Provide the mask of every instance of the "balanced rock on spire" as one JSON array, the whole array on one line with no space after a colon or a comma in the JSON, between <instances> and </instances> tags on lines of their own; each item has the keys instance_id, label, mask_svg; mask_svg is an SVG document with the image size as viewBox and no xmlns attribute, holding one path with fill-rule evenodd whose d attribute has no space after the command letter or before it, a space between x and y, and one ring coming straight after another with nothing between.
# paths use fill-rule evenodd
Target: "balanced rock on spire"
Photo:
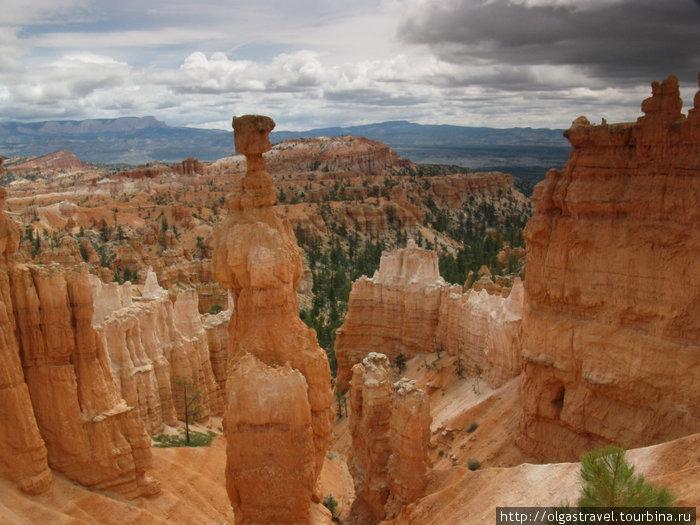
<instances>
[{"instance_id":1,"label":"balanced rock on spire","mask_svg":"<svg viewBox=\"0 0 700 525\"><path fill-rule=\"evenodd\" d=\"M246 155L247 172L227 200L228 217L214 230L212 267L214 276L230 289L236 306L232 314L229 329L227 408L224 424L227 441L227 488L238 523L308 523L315 487L331 437L332 413L331 405L330 370L325 352L319 347L314 331L306 326L299 317L295 287L302 275L302 256L289 222L280 220L273 210L276 194L262 154L271 148L268 135L275 125L271 118L257 115L247 115L233 120L236 150ZM303 398L303 402L288 406L290 402ZM252 396L256 402L242 402Z\"/></svg>"}]
</instances>

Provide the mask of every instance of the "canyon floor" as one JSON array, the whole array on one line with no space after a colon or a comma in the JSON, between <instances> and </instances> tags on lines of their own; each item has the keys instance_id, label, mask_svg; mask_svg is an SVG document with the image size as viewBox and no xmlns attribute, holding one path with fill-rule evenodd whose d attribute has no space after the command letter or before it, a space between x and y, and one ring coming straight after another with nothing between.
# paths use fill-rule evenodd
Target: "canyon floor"
<instances>
[{"instance_id":1,"label":"canyon floor","mask_svg":"<svg viewBox=\"0 0 700 525\"><path fill-rule=\"evenodd\" d=\"M443 525L447 523L475 525L495 522L496 506L556 506L566 501L574 503L579 494L578 463L537 464L515 445L520 393L520 378L516 377L497 390L493 390L473 377L460 378L454 372L454 357L423 354L411 359L401 376L415 380L419 387L431 382L431 414L433 418L431 445L434 469L430 476L426 496L405 509L401 515L385 524ZM161 482L162 493L154 497L129 500L113 494L90 491L54 472L54 489L52 494L30 496L19 492L10 481L0 479L0 514L2 523L21 524L51 523L56 524L233 524L234 518L225 488L226 449L223 437L216 437L210 447L153 448L153 475ZM669 442L628 451L628 459L647 480L673 490L679 506L700 506L700 433ZM334 442L327 455L320 481L322 495L334 494L342 521L346 517L353 494L352 481L344 461L351 445L347 417L343 416L334 423ZM465 466L468 458L477 458L482 466L474 472ZM324 523L324 515L318 511L315 523ZM215 430L221 422L214 417L210 425ZM466 432L473 421L479 424L475 431Z\"/></svg>"}]
</instances>

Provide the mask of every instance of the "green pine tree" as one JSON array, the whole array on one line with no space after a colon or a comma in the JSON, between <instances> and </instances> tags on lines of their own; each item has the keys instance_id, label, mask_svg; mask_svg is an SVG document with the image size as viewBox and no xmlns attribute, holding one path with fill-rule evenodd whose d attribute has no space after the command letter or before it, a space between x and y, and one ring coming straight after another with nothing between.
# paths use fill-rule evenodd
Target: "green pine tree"
<instances>
[{"instance_id":1,"label":"green pine tree","mask_svg":"<svg viewBox=\"0 0 700 525\"><path fill-rule=\"evenodd\" d=\"M630 465L625 458L626 451L623 447L608 446L602 449L590 451L582 457L580 475L583 485L581 495L578 501L578 507L629 507L672 506L676 498L665 488L658 488L646 481L642 475L635 475L634 466Z\"/></svg>"}]
</instances>

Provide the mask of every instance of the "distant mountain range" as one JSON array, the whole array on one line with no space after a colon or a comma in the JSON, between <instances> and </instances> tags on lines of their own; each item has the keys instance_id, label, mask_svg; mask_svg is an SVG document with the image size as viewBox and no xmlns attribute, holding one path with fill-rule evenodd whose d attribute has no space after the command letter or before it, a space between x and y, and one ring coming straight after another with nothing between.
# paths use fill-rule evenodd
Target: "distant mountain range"
<instances>
[{"instance_id":1,"label":"distant mountain range","mask_svg":"<svg viewBox=\"0 0 700 525\"><path fill-rule=\"evenodd\" d=\"M51 121L27 123L0 120L0 155L7 157L16 156L37 156L68 149L85 162L138 164L152 161L175 162L190 157L196 157L203 161L212 161L234 153L232 132L183 127L172 127L152 117L126 117L114 119L96 119L80 121ZM294 132L290 131L272 132L271 141L280 142L287 139L345 135L362 136L386 143L401 155L415 162L450 164L477 169L499 169L530 178L542 179L548 167L561 167L566 160L570 147L561 130L522 128L499 129L483 127L468 127L445 125L424 125L401 121L395 121L361 126L328 128Z\"/></svg>"}]
</instances>

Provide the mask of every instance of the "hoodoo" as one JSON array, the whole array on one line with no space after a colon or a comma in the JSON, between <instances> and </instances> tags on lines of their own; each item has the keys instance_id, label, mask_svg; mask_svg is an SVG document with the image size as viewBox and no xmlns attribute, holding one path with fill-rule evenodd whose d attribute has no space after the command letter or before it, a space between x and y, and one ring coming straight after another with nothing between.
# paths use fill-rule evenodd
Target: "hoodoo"
<instances>
[{"instance_id":1,"label":"hoodoo","mask_svg":"<svg viewBox=\"0 0 700 525\"><path fill-rule=\"evenodd\" d=\"M642 103L643 116L635 123L591 125L585 117L579 117L565 134L574 148L563 171L551 170L532 195L537 210L525 229L527 257L523 322L522 447L547 459L572 460L585 450L607 443L620 443L632 448L657 443L700 431L700 294L700 96L695 97L695 108L683 116L677 78L652 83L652 97Z\"/></svg>"},{"instance_id":2,"label":"hoodoo","mask_svg":"<svg viewBox=\"0 0 700 525\"><path fill-rule=\"evenodd\" d=\"M19 232L17 226L4 212L6 193L5 189L0 186L0 440L0 477L14 480L22 490L31 493L39 493L49 490L53 484L47 461L47 452L45 444L41 437L33 412L29 391L24 379L18 341L15 335L15 321L12 302L9 271L11 267L12 256L17 250L19 243ZM3 171L2 157L0 157L0 175Z\"/></svg>"},{"instance_id":3,"label":"hoodoo","mask_svg":"<svg viewBox=\"0 0 700 525\"><path fill-rule=\"evenodd\" d=\"M372 352L359 363L353 366L350 395L351 408L350 425L353 444L349 460L349 468L354 480L356 495L351 511L350 523L361 525L376 523L387 517L394 517L402 508L423 496L430 464L428 453L431 420L429 400L426 394L415 386L414 381L400 380L392 385L390 378L390 366L388 358L383 354Z\"/></svg>"},{"instance_id":4,"label":"hoodoo","mask_svg":"<svg viewBox=\"0 0 700 525\"><path fill-rule=\"evenodd\" d=\"M231 291L235 305L229 326L227 405L224 423L227 445L227 489L238 523L308 523L316 484L331 437L332 411L331 406L330 371L326 355L318 345L315 335L300 319L295 287L302 275L301 252L289 223L278 218L273 209L276 197L272 179L266 171L262 154L271 148L268 136L275 124L269 117L248 115L233 120L236 151L246 156L247 172L227 200L228 217L214 230L212 267L214 276Z\"/></svg>"}]
</instances>

